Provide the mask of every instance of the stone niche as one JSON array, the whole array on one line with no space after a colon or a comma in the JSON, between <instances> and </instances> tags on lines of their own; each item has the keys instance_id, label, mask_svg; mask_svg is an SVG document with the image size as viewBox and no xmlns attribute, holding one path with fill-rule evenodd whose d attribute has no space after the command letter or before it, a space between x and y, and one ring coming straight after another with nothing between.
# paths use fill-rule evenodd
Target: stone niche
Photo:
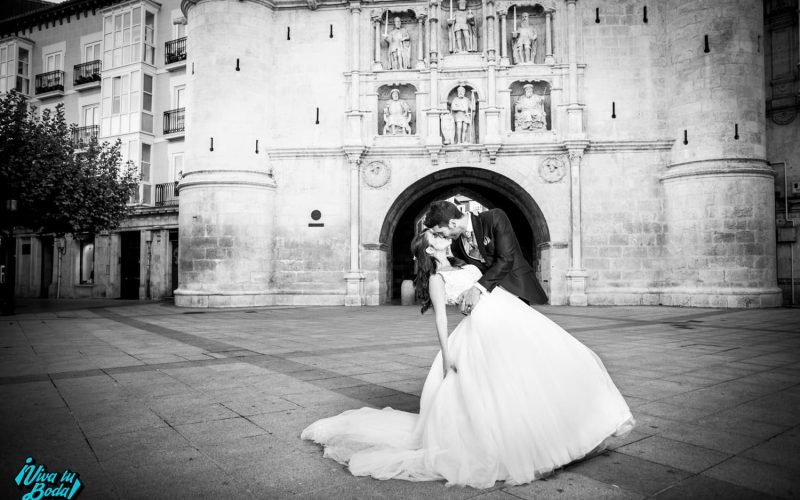
<instances>
[{"instance_id":1,"label":"stone niche","mask_svg":"<svg viewBox=\"0 0 800 500\"><path fill-rule=\"evenodd\" d=\"M478 144L480 127L479 119L480 113L480 103L478 91L468 84L460 84L453 87L447 96L447 112L441 116L441 132L444 145L459 145ZM464 120L470 125L466 133L462 133ZM458 96L460 87L464 89L463 97Z\"/></svg>"},{"instance_id":2,"label":"stone niche","mask_svg":"<svg viewBox=\"0 0 800 500\"><path fill-rule=\"evenodd\" d=\"M502 39L501 56L513 65L528 64L550 64L554 63L552 53L553 49L551 29L553 9L544 7L538 3L518 2L514 3L498 4L498 12L504 27L502 31Z\"/></svg>"},{"instance_id":3,"label":"stone niche","mask_svg":"<svg viewBox=\"0 0 800 500\"><path fill-rule=\"evenodd\" d=\"M416 88L410 84L390 84L379 87L377 95L378 104L377 109L377 135L392 136L408 136L417 134L416 101Z\"/></svg>"},{"instance_id":4,"label":"stone niche","mask_svg":"<svg viewBox=\"0 0 800 500\"><path fill-rule=\"evenodd\" d=\"M379 71L384 70L400 71L404 70L421 69L425 68L425 23L426 15L422 10L419 14L413 9L406 9L398 8L394 10L382 10L376 9L372 11L372 18L374 29L374 35L373 39L375 55L372 69Z\"/></svg>"},{"instance_id":5,"label":"stone niche","mask_svg":"<svg viewBox=\"0 0 800 500\"><path fill-rule=\"evenodd\" d=\"M510 100L509 104L510 128L514 133L533 132L546 132L552 130L551 98L551 83L541 80L515 81L510 85Z\"/></svg>"}]
</instances>

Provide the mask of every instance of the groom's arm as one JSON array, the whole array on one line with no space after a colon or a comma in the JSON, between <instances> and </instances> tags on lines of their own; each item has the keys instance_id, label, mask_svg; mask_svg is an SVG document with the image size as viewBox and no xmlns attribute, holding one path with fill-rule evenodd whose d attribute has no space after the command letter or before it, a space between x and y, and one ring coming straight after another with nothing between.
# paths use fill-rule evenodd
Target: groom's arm
<instances>
[{"instance_id":1,"label":"groom's arm","mask_svg":"<svg viewBox=\"0 0 800 500\"><path fill-rule=\"evenodd\" d=\"M515 258L514 232L510 222L505 212L500 209L496 209L493 214L494 218L493 228L495 252L493 263L485 272L478 282L481 285L489 292L502 282L511 270L512 270Z\"/></svg>"}]
</instances>

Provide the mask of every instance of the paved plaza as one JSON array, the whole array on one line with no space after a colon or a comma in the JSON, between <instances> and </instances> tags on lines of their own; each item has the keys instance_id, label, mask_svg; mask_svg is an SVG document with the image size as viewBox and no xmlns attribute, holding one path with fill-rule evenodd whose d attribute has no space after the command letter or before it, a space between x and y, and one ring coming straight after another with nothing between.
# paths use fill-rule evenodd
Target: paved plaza
<instances>
[{"instance_id":1,"label":"paved plaza","mask_svg":"<svg viewBox=\"0 0 800 500\"><path fill-rule=\"evenodd\" d=\"M553 476L526 486L496 486L488 490L444 486L444 482L416 483L355 478L336 462L323 458L320 446L299 439L300 430L316 419L367 405L417 411L425 374L438 348L431 313L421 316L417 307L388 306L363 308L321 307L187 310L162 302L91 301L27 301L19 302L16 316L0 318L0 442L2 453L0 498L20 498L25 491L13 483L28 456L51 471L75 470L84 486L76 498L221 499L319 498L434 499L444 498L521 499L625 498L800 498L800 309L734 310L651 307L536 307L600 355L633 411L639 425L628 437L614 441L606 453L566 467ZM455 309L450 313L451 327L461 318Z\"/></svg>"}]
</instances>

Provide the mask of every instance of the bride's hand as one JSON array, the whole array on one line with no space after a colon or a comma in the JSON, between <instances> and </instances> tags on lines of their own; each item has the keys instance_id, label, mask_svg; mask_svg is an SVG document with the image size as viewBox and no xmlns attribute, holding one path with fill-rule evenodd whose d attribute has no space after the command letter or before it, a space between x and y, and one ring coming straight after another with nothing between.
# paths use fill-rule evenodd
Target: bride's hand
<instances>
[{"instance_id":1,"label":"bride's hand","mask_svg":"<svg viewBox=\"0 0 800 500\"><path fill-rule=\"evenodd\" d=\"M443 378L446 378L449 372L452 371L453 373L457 373L458 371L456 366L454 362L449 361L445 361L443 364Z\"/></svg>"}]
</instances>

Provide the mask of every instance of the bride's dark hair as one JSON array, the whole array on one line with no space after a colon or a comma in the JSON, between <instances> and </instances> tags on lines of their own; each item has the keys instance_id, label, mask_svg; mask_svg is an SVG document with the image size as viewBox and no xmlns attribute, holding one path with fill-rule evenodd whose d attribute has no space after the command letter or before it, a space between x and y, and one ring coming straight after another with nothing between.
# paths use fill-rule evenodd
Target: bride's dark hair
<instances>
[{"instance_id":1,"label":"bride's dark hair","mask_svg":"<svg viewBox=\"0 0 800 500\"><path fill-rule=\"evenodd\" d=\"M416 276L414 280L416 298L421 305L421 313L425 313L432 305L429 292L429 278L436 272L437 262L435 258L427 253L426 250L430 245L428 239L432 234L431 229L426 229L415 236L411 243L411 251L416 263ZM452 266L459 267L465 264L462 260L452 257L447 257Z\"/></svg>"}]
</instances>

